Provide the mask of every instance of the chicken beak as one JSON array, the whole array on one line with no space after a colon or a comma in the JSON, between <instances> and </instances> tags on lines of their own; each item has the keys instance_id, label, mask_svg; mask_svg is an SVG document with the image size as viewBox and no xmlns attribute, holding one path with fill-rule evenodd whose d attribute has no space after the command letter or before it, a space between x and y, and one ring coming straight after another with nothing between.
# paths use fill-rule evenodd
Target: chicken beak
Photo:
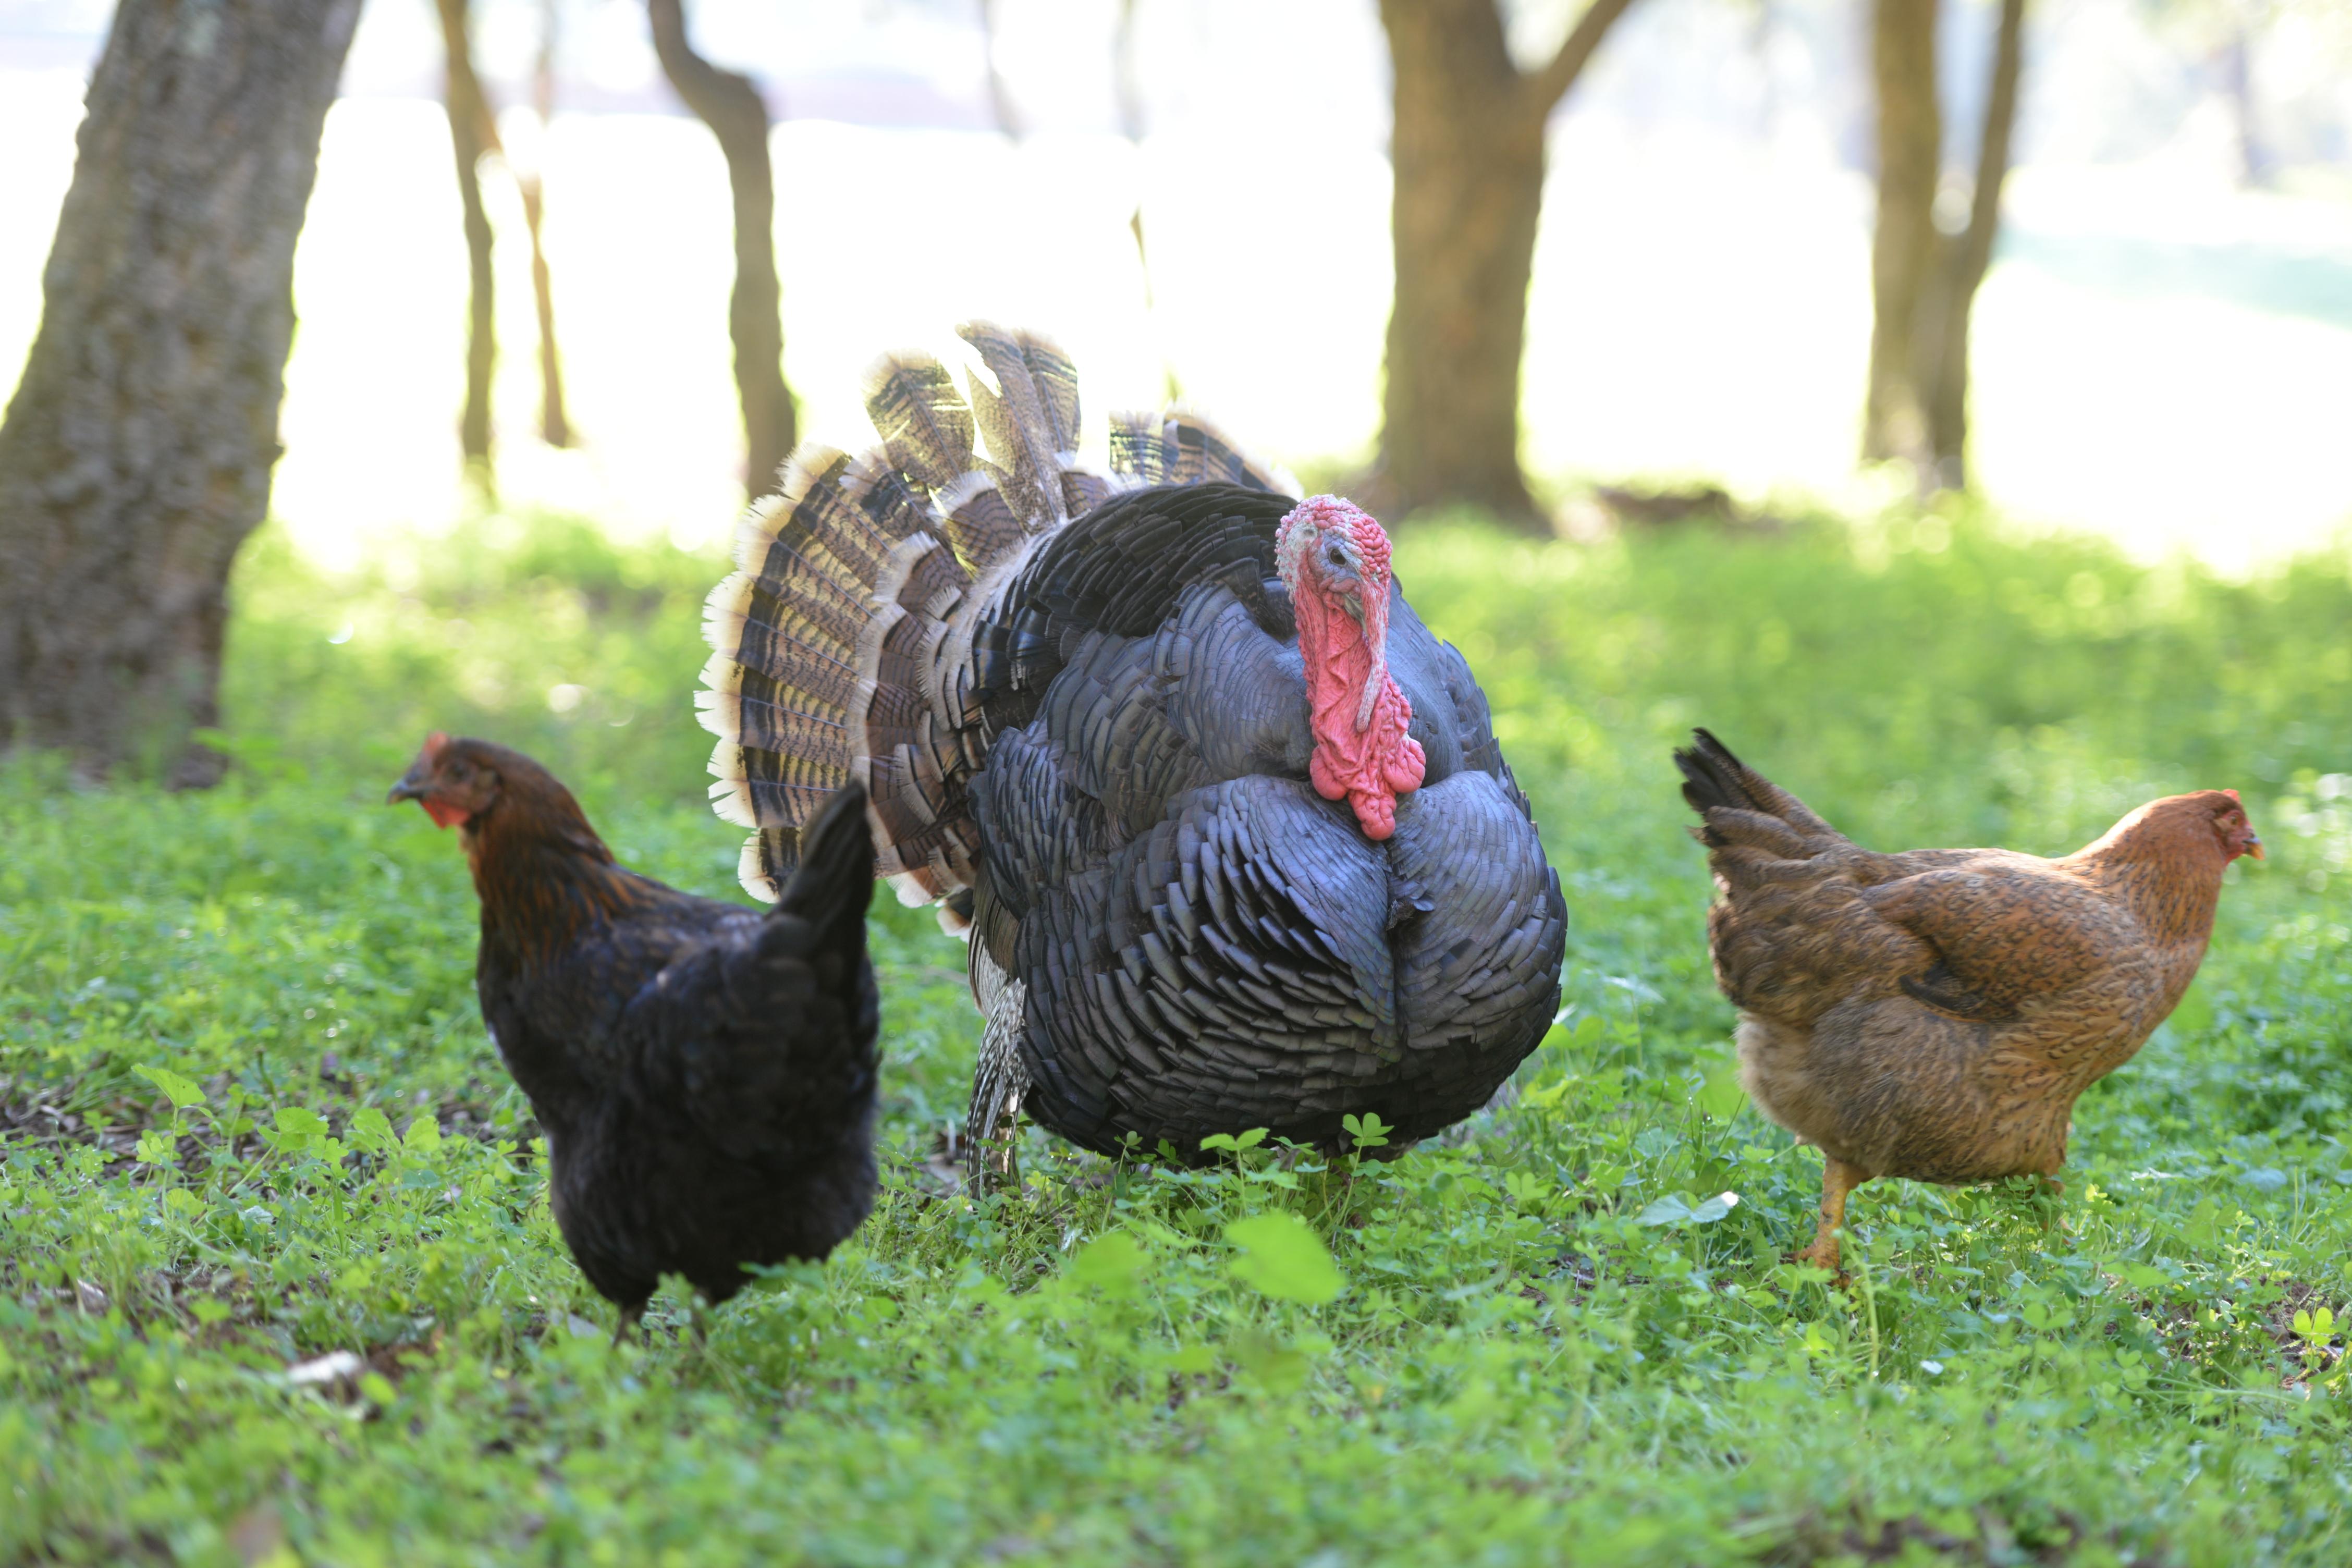
<instances>
[{"instance_id":1,"label":"chicken beak","mask_svg":"<svg viewBox=\"0 0 2352 1568\"><path fill-rule=\"evenodd\" d=\"M2258 860L2266 859L2264 848L2259 836L2250 832L2244 841L2244 853Z\"/></svg>"},{"instance_id":2,"label":"chicken beak","mask_svg":"<svg viewBox=\"0 0 2352 1568\"><path fill-rule=\"evenodd\" d=\"M386 797L385 805L395 805L407 800L423 800L425 794L425 783L418 776L419 769L413 768L393 785Z\"/></svg>"}]
</instances>

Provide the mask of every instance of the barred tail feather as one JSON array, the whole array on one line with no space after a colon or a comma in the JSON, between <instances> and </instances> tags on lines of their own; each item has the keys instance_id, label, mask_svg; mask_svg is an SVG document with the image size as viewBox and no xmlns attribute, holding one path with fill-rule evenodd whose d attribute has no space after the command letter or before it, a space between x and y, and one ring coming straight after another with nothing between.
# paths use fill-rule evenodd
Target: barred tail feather
<instances>
[{"instance_id":1,"label":"barred tail feather","mask_svg":"<svg viewBox=\"0 0 2352 1568\"><path fill-rule=\"evenodd\" d=\"M969 321L958 330L980 357L966 398L939 361L919 353L887 356L867 374L863 390L881 445L859 457L807 446L784 468L782 492L750 509L735 537L735 569L708 597L703 626L711 652L696 700L701 722L719 738L711 760L713 810L751 832L738 869L745 888L761 899L776 900L802 857L802 836L838 789L864 784L876 868L908 903L930 902L972 884L978 844L965 798L969 780L986 762L989 731L974 691L973 641L992 608L1047 537L1121 491L1145 485L1227 481L1297 497L1300 489L1286 472L1251 458L1206 420L1183 410L1113 417L1110 474L1094 472L1078 460L1083 410L1076 365L1057 345L1036 334Z\"/></svg>"},{"instance_id":2,"label":"barred tail feather","mask_svg":"<svg viewBox=\"0 0 2352 1568\"><path fill-rule=\"evenodd\" d=\"M1155 413L1128 412L1112 416L1110 447L1112 469L1136 486L1179 485L1226 482L1297 498L1304 496L1301 486L1285 468L1255 458L1206 418L1181 405Z\"/></svg>"}]
</instances>

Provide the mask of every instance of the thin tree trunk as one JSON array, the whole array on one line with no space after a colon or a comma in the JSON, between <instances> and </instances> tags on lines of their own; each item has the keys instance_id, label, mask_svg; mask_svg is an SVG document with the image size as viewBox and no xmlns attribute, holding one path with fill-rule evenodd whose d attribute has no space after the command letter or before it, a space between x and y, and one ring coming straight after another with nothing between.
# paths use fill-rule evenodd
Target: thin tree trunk
<instances>
[{"instance_id":1,"label":"thin tree trunk","mask_svg":"<svg viewBox=\"0 0 2352 1568\"><path fill-rule=\"evenodd\" d=\"M1022 139L1025 128L1000 68L997 33L997 0L978 0L985 58L986 77L992 115L1001 132L1016 142Z\"/></svg>"},{"instance_id":2,"label":"thin tree trunk","mask_svg":"<svg viewBox=\"0 0 2352 1568\"><path fill-rule=\"evenodd\" d=\"M1928 448L1935 467L1934 480L1941 488L1966 489L1969 342L1973 299L1989 268L1998 232L2003 184L2009 168L2022 67L2026 0L2002 0L1986 100L1969 225L1962 234L1946 240L1938 286L1922 324L1919 382L1926 401Z\"/></svg>"},{"instance_id":3,"label":"thin tree trunk","mask_svg":"<svg viewBox=\"0 0 2352 1568\"><path fill-rule=\"evenodd\" d=\"M551 447L564 448L573 444L566 413L555 323L551 274L542 243L543 172L546 142L551 127L555 82L554 64L558 21L556 0L542 0L541 47L534 66L533 105L541 128L538 153L528 172L516 171L532 252L532 276L539 331L541 384L541 430L542 440Z\"/></svg>"},{"instance_id":4,"label":"thin tree trunk","mask_svg":"<svg viewBox=\"0 0 2352 1568\"><path fill-rule=\"evenodd\" d=\"M1137 250L1147 321L1156 317L1156 295L1144 224L1141 149L1147 127L1137 41L1139 0L1120 0L1114 47L1115 88L1121 131L1137 152L1138 195L1128 224ZM1163 346L1161 353L1164 399L1171 405L1181 399L1181 380Z\"/></svg>"},{"instance_id":5,"label":"thin tree trunk","mask_svg":"<svg viewBox=\"0 0 2352 1568\"><path fill-rule=\"evenodd\" d=\"M730 320L737 380L747 437L747 488L754 497L769 493L796 441L795 409L782 371L781 292L773 248L773 189L765 102L748 76L716 68L693 51L688 40L681 0L647 0L655 45L667 77L683 101L712 130L728 162L733 202L736 266Z\"/></svg>"},{"instance_id":6,"label":"thin tree trunk","mask_svg":"<svg viewBox=\"0 0 2352 1568\"><path fill-rule=\"evenodd\" d=\"M1538 70L1523 73L1513 64L1495 0L1382 0L1381 12L1391 47L1394 84L1392 226L1396 286L1386 347L1386 380L1380 466L1366 492L1391 518L1445 505L1473 505L1527 532L1549 531L1520 468L1518 408L1526 307L1545 174L1545 132L1549 115L1631 0L1594 0L1555 57Z\"/></svg>"},{"instance_id":7,"label":"thin tree trunk","mask_svg":"<svg viewBox=\"0 0 2352 1568\"><path fill-rule=\"evenodd\" d=\"M1927 447L1926 409L1916 376L1916 333L1939 251L1932 208L1940 172L1942 126L1936 70L1937 0L1874 0L1873 59L1877 107L1877 204L1873 257L1874 314L1863 451L1865 461L1903 458L1925 464Z\"/></svg>"},{"instance_id":8,"label":"thin tree trunk","mask_svg":"<svg viewBox=\"0 0 2352 1568\"><path fill-rule=\"evenodd\" d=\"M292 255L316 173L320 133L359 14L358 0L121 0L89 89L76 168L46 269L41 324L0 431L0 743L62 747L89 777L143 752L183 786L215 783L224 761L188 732L216 725L228 577L237 548L266 514L293 316Z\"/></svg>"},{"instance_id":9,"label":"thin tree trunk","mask_svg":"<svg viewBox=\"0 0 2352 1568\"><path fill-rule=\"evenodd\" d=\"M445 106L450 128L469 265L469 305L465 403L460 423L461 451L467 468L488 491L495 484L491 466L491 386L496 357L492 235L482 195L478 164L496 144L495 124L471 59L468 0L436 0L446 49Z\"/></svg>"},{"instance_id":10,"label":"thin tree trunk","mask_svg":"<svg viewBox=\"0 0 2352 1568\"><path fill-rule=\"evenodd\" d=\"M2225 92L2231 105L2242 185L2255 189L2268 184L2272 172L2271 159L2260 133L2252 66L2252 44L2249 28L2242 15L2232 16L2219 59Z\"/></svg>"}]
</instances>

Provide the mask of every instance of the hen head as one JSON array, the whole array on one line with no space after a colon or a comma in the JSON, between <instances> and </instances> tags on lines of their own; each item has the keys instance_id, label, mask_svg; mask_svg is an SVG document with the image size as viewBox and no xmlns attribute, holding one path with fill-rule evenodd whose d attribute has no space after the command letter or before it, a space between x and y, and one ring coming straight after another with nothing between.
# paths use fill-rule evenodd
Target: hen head
<instances>
[{"instance_id":1,"label":"hen head","mask_svg":"<svg viewBox=\"0 0 2352 1568\"><path fill-rule=\"evenodd\" d=\"M1389 674L1385 655L1391 580L1389 539L1376 520L1343 499L1322 494L1304 500L1283 519L1276 534L1276 567L1293 602L1316 741L1309 777L1325 799L1348 799L1366 837L1380 841L1394 834L1396 796L1420 787L1426 768L1423 750L1408 733L1412 707Z\"/></svg>"},{"instance_id":2,"label":"hen head","mask_svg":"<svg viewBox=\"0 0 2352 1568\"><path fill-rule=\"evenodd\" d=\"M439 731L428 735L416 760L387 795L387 805L415 799L438 827L465 826L477 821L499 801L503 780L496 760L483 742L452 738Z\"/></svg>"},{"instance_id":3,"label":"hen head","mask_svg":"<svg viewBox=\"0 0 2352 1568\"><path fill-rule=\"evenodd\" d=\"M2214 874L2242 855L2263 859L2264 850L2235 790L2207 790L2158 799L2127 815L2092 851L2103 849L2126 858L2160 860L2183 866L2200 865Z\"/></svg>"}]
</instances>

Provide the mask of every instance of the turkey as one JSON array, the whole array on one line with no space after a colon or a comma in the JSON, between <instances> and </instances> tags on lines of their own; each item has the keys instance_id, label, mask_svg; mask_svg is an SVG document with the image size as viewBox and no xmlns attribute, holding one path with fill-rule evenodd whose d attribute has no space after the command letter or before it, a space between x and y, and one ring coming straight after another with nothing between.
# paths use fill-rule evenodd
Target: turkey
<instances>
[{"instance_id":1,"label":"turkey","mask_svg":"<svg viewBox=\"0 0 2352 1568\"><path fill-rule=\"evenodd\" d=\"M1255 1129L1329 1150L1348 1148L1342 1117L1371 1111L1394 1129L1389 1153L1477 1110L1542 1038L1558 1005L1566 905L1465 659L1424 627L1391 578L1387 538L1375 520L1332 496L1298 500L1295 484L1187 412L1112 416L1108 474L1081 463L1079 382L1070 359L1044 337L974 322L959 330L982 363L965 396L936 359L893 355L868 375L866 406L883 444L862 456L804 447L740 526L733 572L709 596L701 719L715 734L713 803L720 816L753 829L740 867L746 889L773 900L801 857L803 831L835 789L864 783L878 873L969 941L972 986L985 1019L966 1135L978 1150L1015 1109L1083 1148L1197 1154L1204 1136Z\"/></svg>"}]
</instances>

